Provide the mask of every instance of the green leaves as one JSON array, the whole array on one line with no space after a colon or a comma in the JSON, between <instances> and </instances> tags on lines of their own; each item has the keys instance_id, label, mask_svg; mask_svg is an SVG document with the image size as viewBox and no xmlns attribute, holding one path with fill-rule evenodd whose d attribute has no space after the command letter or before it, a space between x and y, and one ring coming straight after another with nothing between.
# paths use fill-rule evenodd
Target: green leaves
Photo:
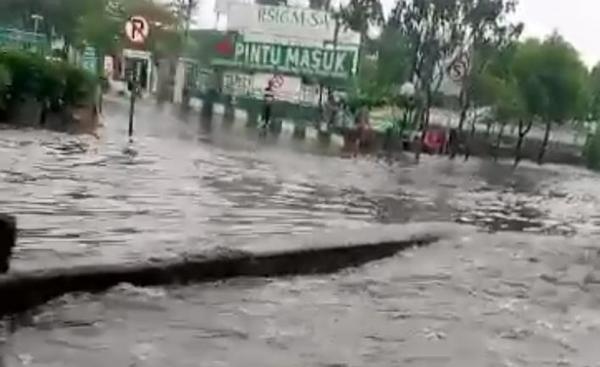
<instances>
[{"instance_id":1,"label":"green leaves","mask_svg":"<svg viewBox=\"0 0 600 367\"><path fill-rule=\"evenodd\" d=\"M178 51L183 43L171 35L182 29L181 25L188 19L181 17L181 8L171 8L168 2L156 0L1 0L0 5L0 18L5 22L26 30L33 30L33 22L31 16L36 13L44 17L40 23L39 31L49 36L54 35L65 38L66 45L81 48L86 45L93 46L103 54L111 52L125 44L123 29L124 23L128 17L135 14L145 16L150 22L153 28L148 45L151 50L159 49L164 52L172 51L171 44L175 45ZM198 4L197 0L172 0L180 4Z\"/></svg>"},{"instance_id":2,"label":"green leaves","mask_svg":"<svg viewBox=\"0 0 600 367\"><path fill-rule=\"evenodd\" d=\"M344 26L364 36L366 36L371 25L378 26L384 23L383 8L379 0L350 0L347 5L344 6L339 9L337 16L342 22Z\"/></svg>"},{"instance_id":3,"label":"green leaves","mask_svg":"<svg viewBox=\"0 0 600 367\"><path fill-rule=\"evenodd\" d=\"M21 51L10 51L6 50L0 52L0 96L5 95L4 102L18 101L24 98L31 97L41 101L48 101L52 106L73 105L85 102L94 93L96 81L92 75L72 65L62 62L49 61L40 56Z\"/></svg>"},{"instance_id":4,"label":"green leaves","mask_svg":"<svg viewBox=\"0 0 600 367\"><path fill-rule=\"evenodd\" d=\"M585 103L585 79L587 75L587 70L573 47L557 35L553 35L543 42L532 40L527 41L519 47L514 59L514 73L528 114L543 120L547 120L560 123L576 117L580 112L582 104Z\"/></svg>"},{"instance_id":5,"label":"green leaves","mask_svg":"<svg viewBox=\"0 0 600 367\"><path fill-rule=\"evenodd\" d=\"M593 121L600 121L600 62L592 70L589 76L586 88L587 92L587 99L585 109L585 120L590 119Z\"/></svg>"}]
</instances>

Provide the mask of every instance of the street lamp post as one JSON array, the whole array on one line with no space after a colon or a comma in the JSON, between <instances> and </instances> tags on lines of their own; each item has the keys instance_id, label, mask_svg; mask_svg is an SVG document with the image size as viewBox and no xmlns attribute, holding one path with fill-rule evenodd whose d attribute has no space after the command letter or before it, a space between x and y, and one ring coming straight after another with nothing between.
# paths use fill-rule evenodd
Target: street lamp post
<instances>
[{"instance_id":1,"label":"street lamp post","mask_svg":"<svg viewBox=\"0 0 600 367\"><path fill-rule=\"evenodd\" d=\"M36 33L37 35L39 28L39 23L45 18L41 15L37 14L32 14L31 17L33 19L34 23L34 33Z\"/></svg>"}]
</instances>

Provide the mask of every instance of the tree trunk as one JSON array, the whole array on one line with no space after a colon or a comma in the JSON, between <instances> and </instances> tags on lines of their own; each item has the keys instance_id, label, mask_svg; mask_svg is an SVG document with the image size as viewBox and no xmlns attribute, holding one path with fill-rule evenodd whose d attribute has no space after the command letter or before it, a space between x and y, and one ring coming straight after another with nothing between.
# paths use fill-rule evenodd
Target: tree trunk
<instances>
[{"instance_id":1,"label":"tree trunk","mask_svg":"<svg viewBox=\"0 0 600 367\"><path fill-rule=\"evenodd\" d=\"M488 122L486 128L486 135L485 133L486 138L489 138L491 134L493 124L492 122Z\"/></svg>"},{"instance_id":2,"label":"tree trunk","mask_svg":"<svg viewBox=\"0 0 600 367\"><path fill-rule=\"evenodd\" d=\"M468 161L470 157L472 152L472 148L474 140L476 129L476 119L475 117L471 123L469 135L468 139L466 139L465 150L465 161Z\"/></svg>"},{"instance_id":3,"label":"tree trunk","mask_svg":"<svg viewBox=\"0 0 600 367\"><path fill-rule=\"evenodd\" d=\"M420 160L420 156L423 150L423 143L428 129L430 118L431 99L432 93L430 88L426 88L426 93L425 102L424 106L420 112L420 131L421 131L419 139L415 152L415 157L417 162L421 161Z\"/></svg>"},{"instance_id":4,"label":"tree trunk","mask_svg":"<svg viewBox=\"0 0 600 367\"><path fill-rule=\"evenodd\" d=\"M500 124L500 129L497 135L496 140L494 147L494 160L496 161L498 160L499 152L500 147L504 132L506 126L505 122Z\"/></svg>"},{"instance_id":5,"label":"tree trunk","mask_svg":"<svg viewBox=\"0 0 600 367\"><path fill-rule=\"evenodd\" d=\"M430 121L430 117L431 101L430 98L428 104L424 112L424 121L423 121L425 129L426 129L429 127Z\"/></svg>"},{"instance_id":6,"label":"tree trunk","mask_svg":"<svg viewBox=\"0 0 600 367\"><path fill-rule=\"evenodd\" d=\"M462 134L464 126L464 124L466 120L469 107L469 104L467 100L466 92L462 91L461 91L459 100L460 98L461 109L458 128L458 134Z\"/></svg>"},{"instance_id":7,"label":"tree trunk","mask_svg":"<svg viewBox=\"0 0 600 367\"><path fill-rule=\"evenodd\" d=\"M520 120L518 126L518 138L517 143L515 149L515 160L514 164L516 168L521 159L521 151L525 136L527 135L530 130L532 126L533 120L529 120L526 125L525 125L523 120Z\"/></svg>"},{"instance_id":8,"label":"tree trunk","mask_svg":"<svg viewBox=\"0 0 600 367\"><path fill-rule=\"evenodd\" d=\"M547 148L549 141L551 132L552 122L549 120L546 124L545 132L543 141L538 156L538 163L539 165L543 164L543 160L546 153Z\"/></svg>"},{"instance_id":9,"label":"tree trunk","mask_svg":"<svg viewBox=\"0 0 600 367\"><path fill-rule=\"evenodd\" d=\"M515 151L515 159L514 166L516 167L519 163L521 159L521 152L524 136L523 136L520 134L519 133Z\"/></svg>"}]
</instances>

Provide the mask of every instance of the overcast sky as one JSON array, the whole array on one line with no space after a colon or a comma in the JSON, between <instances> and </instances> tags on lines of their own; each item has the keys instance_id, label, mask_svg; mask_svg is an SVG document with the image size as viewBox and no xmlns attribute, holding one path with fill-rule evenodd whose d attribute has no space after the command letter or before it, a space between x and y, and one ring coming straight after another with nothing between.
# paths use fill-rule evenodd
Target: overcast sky
<instances>
[{"instance_id":1,"label":"overcast sky","mask_svg":"<svg viewBox=\"0 0 600 367\"><path fill-rule=\"evenodd\" d=\"M600 0L520 0L517 16L517 19L525 23L525 36L543 37L549 34L554 30L558 30L562 35L578 49L586 63L591 66L600 60L600 22L598 18L600 14ZM216 27L216 16L214 10L215 1L225 1L223 0L201 0L201 4L197 17L199 27L206 28ZM396 0L381 0L386 10L390 10ZM302 0L291 0L300 4L308 1Z\"/></svg>"}]
</instances>

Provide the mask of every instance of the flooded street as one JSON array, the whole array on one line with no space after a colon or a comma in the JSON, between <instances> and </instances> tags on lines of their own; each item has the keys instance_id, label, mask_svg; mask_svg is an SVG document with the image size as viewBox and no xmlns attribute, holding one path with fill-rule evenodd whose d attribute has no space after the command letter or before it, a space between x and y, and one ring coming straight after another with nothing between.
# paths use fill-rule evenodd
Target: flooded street
<instances>
[{"instance_id":1,"label":"flooded street","mask_svg":"<svg viewBox=\"0 0 600 367\"><path fill-rule=\"evenodd\" d=\"M143 104L139 106L134 143L127 143L126 104L112 101L105 108L105 125L99 139L42 131L0 130L0 208L18 217L21 233L13 264L17 270L58 265L112 263L167 256L219 246L234 247L255 238L327 228L359 228L370 224L436 220L470 224L480 229L456 243L444 243L331 276L236 281L181 287L144 289L122 286L102 295L69 295L46 306L13 334L4 329L5 342L0 348L6 366L332 366L598 366L600 323L597 313L600 285L600 262L596 237L600 232L600 182L597 175L579 168L524 164L514 171L510 165L478 160L449 162L446 158L427 157L416 167L411 157L390 166L373 158L341 159L337 145L323 146L313 140L298 142L287 136L260 140L239 121L231 125L199 123L197 115L177 119L169 109Z\"/></svg>"},{"instance_id":2,"label":"flooded street","mask_svg":"<svg viewBox=\"0 0 600 367\"><path fill-rule=\"evenodd\" d=\"M597 243L573 242L566 247L564 241L542 239L531 236L480 235L465 238L458 243L444 243L327 277L308 277L265 280L238 280L222 283L163 289L140 289L123 286L103 295L68 296L53 302L34 318L34 326L22 329L8 339L5 365L60 366L248 366L474 366L598 366L597 340L600 336L600 320L597 313L600 297L600 273Z\"/></svg>"}]
</instances>

